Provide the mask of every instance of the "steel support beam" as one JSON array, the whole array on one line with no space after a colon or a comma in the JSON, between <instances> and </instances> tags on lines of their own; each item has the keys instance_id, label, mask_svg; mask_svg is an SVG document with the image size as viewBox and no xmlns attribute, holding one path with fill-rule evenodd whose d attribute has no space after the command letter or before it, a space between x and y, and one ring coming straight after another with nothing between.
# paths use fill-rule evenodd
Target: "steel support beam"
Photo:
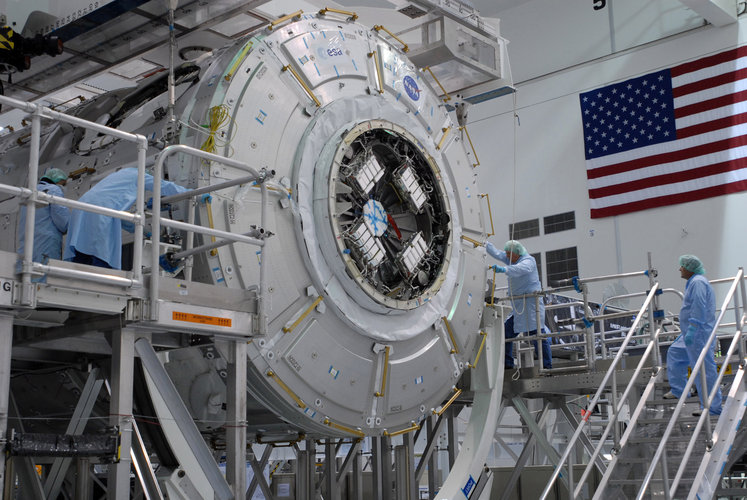
<instances>
[{"instance_id":1,"label":"steel support beam","mask_svg":"<svg viewBox=\"0 0 747 500\"><path fill-rule=\"evenodd\" d=\"M353 458L351 490L349 496L350 500L363 500L363 491L362 456L359 445L358 449Z\"/></svg>"},{"instance_id":2,"label":"steel support beam","mask_svg":"<svg viewBox=\"0 0 747 500\"><path fill-rule=\"evenodd\" d=\"M310 491L310 477L308 464L311 459L308 449L308 441L306 450L301 450L294 446L296 450L296 456L294 480L295 482L295 496L296 500L313 500L313 496L311 496Z\"/></svg>"},{"instance_id":3,"label":"steel support beam","mask_svg":"<svg viewBox=\"0 0 747 500\"><path fill-rule=\"evenodd\" d=\"M419 482L425 469L425 464L430 464L432 456L438 441L438 436L443 418L443 414L438 416L435 425L433 423L434 416L426 417L426 444L421 456L420 460L415 470L415 481Z\"/></svg>"},{"instance_id":4,"label":"steel support beam","mask_svg":"<svg viewBox=\"0 0 747 500\"><path fill-rule=\"evenodd\" d=\"M575 414L570 409L565 402L559 403L559 408L575 432L580 423ZM589 455L592 456L595 448L594 444L591 441L586 434L582 432L579 436L579 440ZM606 465L599 454L594 462L599 472L603 475L606 470Z\"/></svg>"},{"instance_id":5,"label":"steel support beam","mask_svg":"<svg viewBox=\"0 0 747 500\"><path fill-rule=\"evenodd\" d=\"M244 339L229 341L229 355L227 391L226 438L227 447L226 454L226 477L235 498L242 498L245 494L247 488L246 477L246 461L247 393L246 389L247 381L247 345Z\"/></svg>"},{"instance_id":6,"label":"steel support beam","mask_svg":"<svg viewBox=\"0 0 747 500\"><path fill-rule=\"evenodd\" d=\"M395 483L396 487L395 496L396 500L417 500L417 484L415 480L414 449L413 437L411 433L402 434L403 444L395 447L395 475L396 479Z\"/></svg>"},{"instance_id":7,"label":"steel support beam","mask_svg":"<svg viewBox=\"0 0 747 500\"><path fill-rule=\"evenodd\" d=\"M70 435L81 435L85 429L87 423L104 381L98 378L99 372L95 367L89 374L80 396L74 412L68 425L65 434ZM72 458L67 457L55 459L44 484L44 492L46 498L57 498L61 487L68 470L72 462Z\"/></svg>"},{"instance_id":8,"label":"steel support beam","mask_svg":"<svg viewBox=\"0 0 747 500\"><path fill-rule=\"evenodd\" d=\"M245 498L250 500L253 496L257 486L259 487L265 497L266 500L271 500L274 498L271 493L269 486L264 477L264 469L269 459L272 450L272 446L266 445L260 461L257 461L257 459L250 445L250 452L248 455L248 460L253 471L254 475Z\"/></svg>"},{"instance_id":9,"label":"steel support beam","mask_svg":"<svg viewBox=\"0 0 747 500\"><path fill-rule=\"evenodd\" d=\"M515 408L528 428L530 432L534 435L536 443L541 447L551 463L557 467L560 461L560 456L547 439L541 428L534 419L525 404L522 398L515 396L512 400L514 408ZM566 487L569 487L567 469L561 469L561 476ZM544 405L547 408L549 404Z\"/></svg>"},{"instance_id":10,"label":"steel support beam","mask_svg":"<svg viewBox=\"0 0 747 500\"><path fill-rule=\"evenodd\" d=\"M501 486L503 492L501 500L507 500L512 497L514 490L523 470L532 454L535 444L535 434L531 433L529 436L522 451L513 468L512 473L507 483ZM546 405L538 416L537 423L538 427L543 427L546 423L549 413L550 406Z\"/></svg>"},{"instance_id":11,"label":"steel support beam","mask_svg":"<svg viewBox=\"0 0 747 500\"><path fill-rule=\"evenodd\" d=\"M147 374L153 381L152 385L167 406L184 439L188 444L190 450L214 492L215 496L218 500L230 500L234 498L232 492L217 465L210 450L201 435L184 403L165 369L159 360L151 344L147 339L142 338L135 342L135 350L140 357L144 368Z\"/></svg>"},{"instance_id":12,"label":"steel support beam","mask_svg":"<svg viewBox=\"0 0 747 500\"><path fill-rule=\"evenodd\" d=\"M76 461L75 495L75 500L90 500L92 493L92 482L89 473L91 465L89 458L78 458Z\"/></svg>"},{"instance_id":13,"label":"steel support beam","mask_svg":"<svg viewBox=\"0 0 747 500\"><path fill-rule=\"evenodd\" d=\"M113 331L111 336L112 352L110 412L110 425L118 428L120 433L120 456L118 462L109 466L108 483L108 498L112 500L128 500L130 496L130 486L132 427L133 376L134 362L134 347L135 331L129 328L124 328Z\"/></svg>"},{"instance_id":14,"label":"steel support beam","mask_svg":"<svg viewBox=\"0 0 747 500\"><path fill-rule=\"evenodd\" d=\"M340 490L338 486L337 477L336 448L335 440L327 438L325 442L325 464L324 487L324 496L325 500L340 500Z\"/></svg>"},{"instance_id":15,"label":"steel support beam","mask_svg":"<svg viewBox=\"0 0 747 500\"><path fill-rule=\"evenodd\" d=\"M10 389L11 355L12 349L13 325L13 315L5 313L0 313L0 449L5 449L7 441L8 416ZM4 490L5 478L5 453L0 453L0 491Z\"/></svg>"}]
</instances>

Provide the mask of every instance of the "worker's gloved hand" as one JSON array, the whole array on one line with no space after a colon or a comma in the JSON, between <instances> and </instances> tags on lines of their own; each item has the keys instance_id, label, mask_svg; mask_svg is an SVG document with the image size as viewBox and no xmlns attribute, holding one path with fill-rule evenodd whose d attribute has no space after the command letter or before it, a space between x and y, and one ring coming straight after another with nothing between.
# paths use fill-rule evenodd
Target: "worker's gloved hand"
<instances>
[{"instance_id":1,"label":"worker's gloved hand","mask_svg":"<svg viewBox=\"0 0 747 500\"><path fill-rule=\"evenodd\" d=\"M696 328L693 326L691 324L685 334L684 339L686 346L690 346L694 343L695 337Z\"/></svg>"},{"instance_id":2,"label":"worker's gloved hand","mask_svg":"<svg viewBox=\"0 0 747 500\"><path fill-rule=\"evenodd\" d=\"M501 266L495 265L491 266L491 268L494 272L499 273L504 273L506 272L506 268Z\"/></svg>"},{"instance_id":3,"label":"worker's gloved hand","mask_svg":"<svg viewBox=\"0 0 747 500\"><path fill-rule=\"evenodd\" d=\"M167 272L173 272L178 269L178 265L170 260L168 255L164 254L159 257L159 263L161 267Z\"/></svg>"},{"instance_id":4,"label":"worker's gloved hand","mask_svg":"<svg viewBox=\"0 0 747 500\"><path fill-rule=\"evenodd\" d=\"M146 203L146 209L152 209L153 205L153 198L151 197Z\"/></svg>"},{"instance_id":5,"label":"worker's gloved hand","mask_svg":"<svg viewBox=\"0 0 747 500\"><path fill-rule=\"evenodd\" d=\"M204 204L211 203L212 201L212 196L208 193L204 193L200 198L200 202Z\"/></svg>"}]
</instances>

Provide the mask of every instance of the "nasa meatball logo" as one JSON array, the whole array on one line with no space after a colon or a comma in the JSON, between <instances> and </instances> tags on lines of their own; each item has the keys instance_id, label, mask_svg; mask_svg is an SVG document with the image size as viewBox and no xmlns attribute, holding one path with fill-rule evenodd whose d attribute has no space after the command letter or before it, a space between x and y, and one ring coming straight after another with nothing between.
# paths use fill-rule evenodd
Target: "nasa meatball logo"
<instances>
[{"instance_id":1,"label":"nasa meatball logo","mask_svg":"<svg viewBox=\"0 0 747 500\"><path fill-rule=\"evenodd\" d=\"M405 76L403 80L404 89L410 98L414 101L419 100L419 96L420 90L416 82L413 78L409 76Z\"/></svg>"}]
</instances>

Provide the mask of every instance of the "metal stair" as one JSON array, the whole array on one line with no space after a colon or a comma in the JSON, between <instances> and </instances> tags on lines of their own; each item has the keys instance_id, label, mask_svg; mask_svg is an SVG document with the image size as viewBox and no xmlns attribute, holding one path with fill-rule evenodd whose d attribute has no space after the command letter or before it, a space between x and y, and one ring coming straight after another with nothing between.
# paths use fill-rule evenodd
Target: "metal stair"
<instances>
[{"instance_id":1,"label":"metal stair","mask_svg":"<svg viewBox=\"0 0 747 500\"><path fill-rule=\"evenodd\" d=\"M653 315L652 310L656 308L657 283L653 286L609 369L587 409L589 415L604 398L609 400L609 421L588 461L588 465L569 493L571 499L584 498L583 492L595 462L612 439L611 459L591 498L609 500L615 499L682 498L694 499L713 498L729 462L735 458L729 455L737 434L746 432L739 429L747 404L747 380L744 374L747 362L745 355L745 295L744 274L741 268L734 278L721 308L716 324L706 345L710 345L719 331L734 327L734 334L718 375L716 386L721 386L725 397L720 417L709 416L707 410L697 418L692 412L700 409L699 398L688 397L696 376L700 376L707 350L701 354L679 400L663 399L662 394L668 387L659 354L659 337L662 331L661 325L655 325L650 341L636 368L636 374L624 388L616 383L616 374L631 336L640 318ZM582 434L588 416L576 429L541 496L546 500L572 453L575 444ZM735 311L735 321L729 324L724 321L725 311ZM637 374L651 372L649 380L643 386ZM623 410L629 411L630 419L621 423ZM715 395L715 390L705 399L708 404ZM737 364L736 374L726 374ZM623 423L625 431L618 437Z\"/></svg>"}]
</instances>

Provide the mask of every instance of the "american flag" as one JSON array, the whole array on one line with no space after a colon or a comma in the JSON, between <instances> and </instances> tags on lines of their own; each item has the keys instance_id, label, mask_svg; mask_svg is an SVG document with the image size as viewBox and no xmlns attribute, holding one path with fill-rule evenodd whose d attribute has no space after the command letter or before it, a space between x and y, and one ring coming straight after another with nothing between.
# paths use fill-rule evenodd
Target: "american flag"
<instances>
[{"instance_id":1,"label":"american flag","mask_svg":"<svg viewBox=\"0 0 747 500\"><path fill-rule=\"evenodd\" d=\"M747 190L747 46L713 55L580 94L591 217L598 218L691 201Z\"/></svg>"}]
</instances>

